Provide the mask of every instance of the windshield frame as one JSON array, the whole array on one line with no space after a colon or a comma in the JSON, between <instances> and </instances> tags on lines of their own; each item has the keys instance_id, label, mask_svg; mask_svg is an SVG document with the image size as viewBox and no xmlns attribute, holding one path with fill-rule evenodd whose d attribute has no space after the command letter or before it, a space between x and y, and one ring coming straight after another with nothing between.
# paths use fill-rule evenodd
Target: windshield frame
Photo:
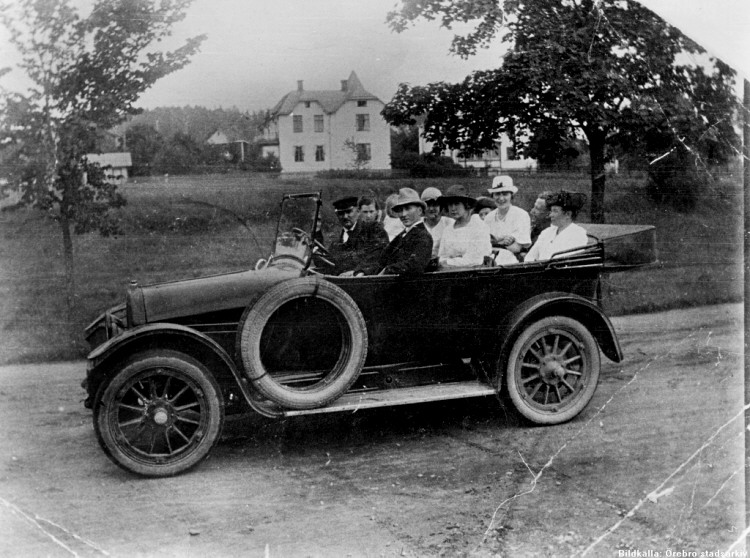
<instances>
[{"instance_id":1,"label":"windshield frame","mask_svg":"<svg viewBox=\"0 0 750 558\"><path fill-rule=\"evenodd\" d=\"M272 257L276 256L277 247L279 236L281 232L291 232L289 231L281 231L281 225L285 214L284 209L287 201L308 198L315 199L315 209L311 231L305 231L309 236L311 242L314 238L315 232L317 230L320 217L322 202L322 191L316 192L310 192L290 194L284 194L281 199L279 216L277 221L275 233L272 240L271 253ZM313 258L309 257L305 264L306 269L311 263Z\"/></svg>"}]
</instances>

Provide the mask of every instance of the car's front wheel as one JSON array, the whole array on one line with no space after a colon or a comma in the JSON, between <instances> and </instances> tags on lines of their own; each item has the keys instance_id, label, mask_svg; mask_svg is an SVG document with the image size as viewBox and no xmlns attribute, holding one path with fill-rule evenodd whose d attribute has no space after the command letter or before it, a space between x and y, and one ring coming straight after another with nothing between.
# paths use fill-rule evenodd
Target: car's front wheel
<instances>
[{"instance_id":1,"label":"car's front wheel","mask_svg":"<svg viewBox=\"0 0 750 558\"><path fill-rule=\"evenodd\" d=\"M509 355L506 377L506 386L513 405L524 417L537 424L558 424L572 419L584 409L594 394L598 381L600 369L600 358L597 343L591 334L579 321L563 316L553 316L531 323L517 338Z\"/></svg>"},{"instance_id":2,"label":"car's front wheel","mask_svg":"<svg viewBox=\"0 0 750 558\"><path fill-rule=\"evenodd\" d=\"M94 425L98 440L107 455L119 466L136 474L159 477L175 475L192 467L206 457L220 435L224 417L224 410L220 390L212 375L201 363L186 355L175 351L157 350L142 353L131 358L108 383L101 386L94 407Z\"/></svg>"}]
</instances>

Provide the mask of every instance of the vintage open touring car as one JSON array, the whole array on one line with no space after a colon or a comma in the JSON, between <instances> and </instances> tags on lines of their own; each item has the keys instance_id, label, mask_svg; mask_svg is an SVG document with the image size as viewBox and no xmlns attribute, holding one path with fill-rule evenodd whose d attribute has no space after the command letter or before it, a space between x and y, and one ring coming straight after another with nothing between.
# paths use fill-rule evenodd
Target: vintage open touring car
<instances>
[{"instance_id":1,"label":"vintage open touring car","mask_svg":"<svg viewBox=\"0 0 750 558\"><path fill-rule=\"evenodd\" d=\"M252 270L181 281L142 286L131 280L124 304L105 311L85 331L91 347L84 386L98 441L106 454L121 468L146 476L169 476L185 471L205 458L219 438L226 415L254 411L270 418L490 395L504 390L517 411L533 423L551 425L570 420L585 408L597 387L601 354L618 363L623 357L613 326L601 310L601 274L655 262L655 234L652 226L585 225L591 238L588 246L541 262L429 272L410 277L387 275L344 277L323 275L315 271L313 252L324 258L324 248L312 238L320 220L321 193L283 195L272 253Z\"/></svg>"}]
</instances>

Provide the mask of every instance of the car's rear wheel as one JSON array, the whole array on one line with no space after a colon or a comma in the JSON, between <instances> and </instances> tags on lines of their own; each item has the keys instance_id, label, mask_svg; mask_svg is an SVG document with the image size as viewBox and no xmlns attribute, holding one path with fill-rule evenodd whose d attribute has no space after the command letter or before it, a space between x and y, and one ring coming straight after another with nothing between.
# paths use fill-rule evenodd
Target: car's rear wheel
<instances>
[{"instance_id":1,"label":"car's rear wheel","mask_svg":"<svg viewBox=\"0 0 750 558\"><path fill-rule=\"evenodd\" d=\"M537 424L557 424L570 420L581 412L589 402L595 391L600 373L600 359L598 347L592 335L580 322L564 316L554 316L540 320L529 325L516 340L509 355L506 377L507 391L514 406L524 417Z\"/></svg>"},{"instance_id":2,"label":"car's rear wheel","mask_svg":"<svg viewBox=\"0 0 750 558\"><path fill-rule=\"evenodd\" d=\"M346 392L361 372L367 355L368 339L365 321L355 302L342 289L318 277L305 277L287 281L273 287L245 311L240 323L237 346L246 373L261 394L284 408L297 409L310 409L326 405Z\"/></svg>"},{"instance_id":3,"label":"car's rear wheel","mask_svg":"<svg viewBox=\"0 0 750 558\"><path fill-rule=\"evenodd\" d=\"M153 350L134 356L119 370L109 382L101 386L94 407L94 425L98 441L111 460L124 469L140 475L160 477L175 475L194 466L207 456L220 435L224 418L223 403L218 385L208 370L196 360L179 352Z\"/></svg>"}]
</instances>

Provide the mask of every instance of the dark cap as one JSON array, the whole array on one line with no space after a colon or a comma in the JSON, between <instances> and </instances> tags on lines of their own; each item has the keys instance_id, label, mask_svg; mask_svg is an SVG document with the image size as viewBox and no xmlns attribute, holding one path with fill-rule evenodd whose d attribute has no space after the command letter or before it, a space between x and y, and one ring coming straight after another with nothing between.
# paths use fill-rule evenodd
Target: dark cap
<instances>
[{"instance_id":1,"label":"dark cap","mask_svg":"<svg viewBox=\"0 0 750 558\"><path fill-rule=\"evenodd\" d=\"M496 209L497 205L493 199L483 196L477 198L476 203L474 207L474 211L478 212L486 208L492 210Z\"/></svg>"},{"instance_id":2,"label":"dark cap","mask_svg":"<svg viewBox=\"0 0 750 558\"><path fill-rule=\"evenodd\" d=\"M357 207L358 198L355 196L348 196L335 201L332 204L336 212L342 211L346 211L352 208Z\"/></svg>"},{"instance_id":3,"label":"dark cap","mask_svg":"<svg viewBox=\"0 0 750 558\"><path fill-rule=\"evenodd\" d=\"M546 198L546 205L551 208L553 206L559 206L565 211L569 211L578 212L583 207L587 200L586 194L562 190L561 191L553 193Z\"/></svg>"}]
</instances>

